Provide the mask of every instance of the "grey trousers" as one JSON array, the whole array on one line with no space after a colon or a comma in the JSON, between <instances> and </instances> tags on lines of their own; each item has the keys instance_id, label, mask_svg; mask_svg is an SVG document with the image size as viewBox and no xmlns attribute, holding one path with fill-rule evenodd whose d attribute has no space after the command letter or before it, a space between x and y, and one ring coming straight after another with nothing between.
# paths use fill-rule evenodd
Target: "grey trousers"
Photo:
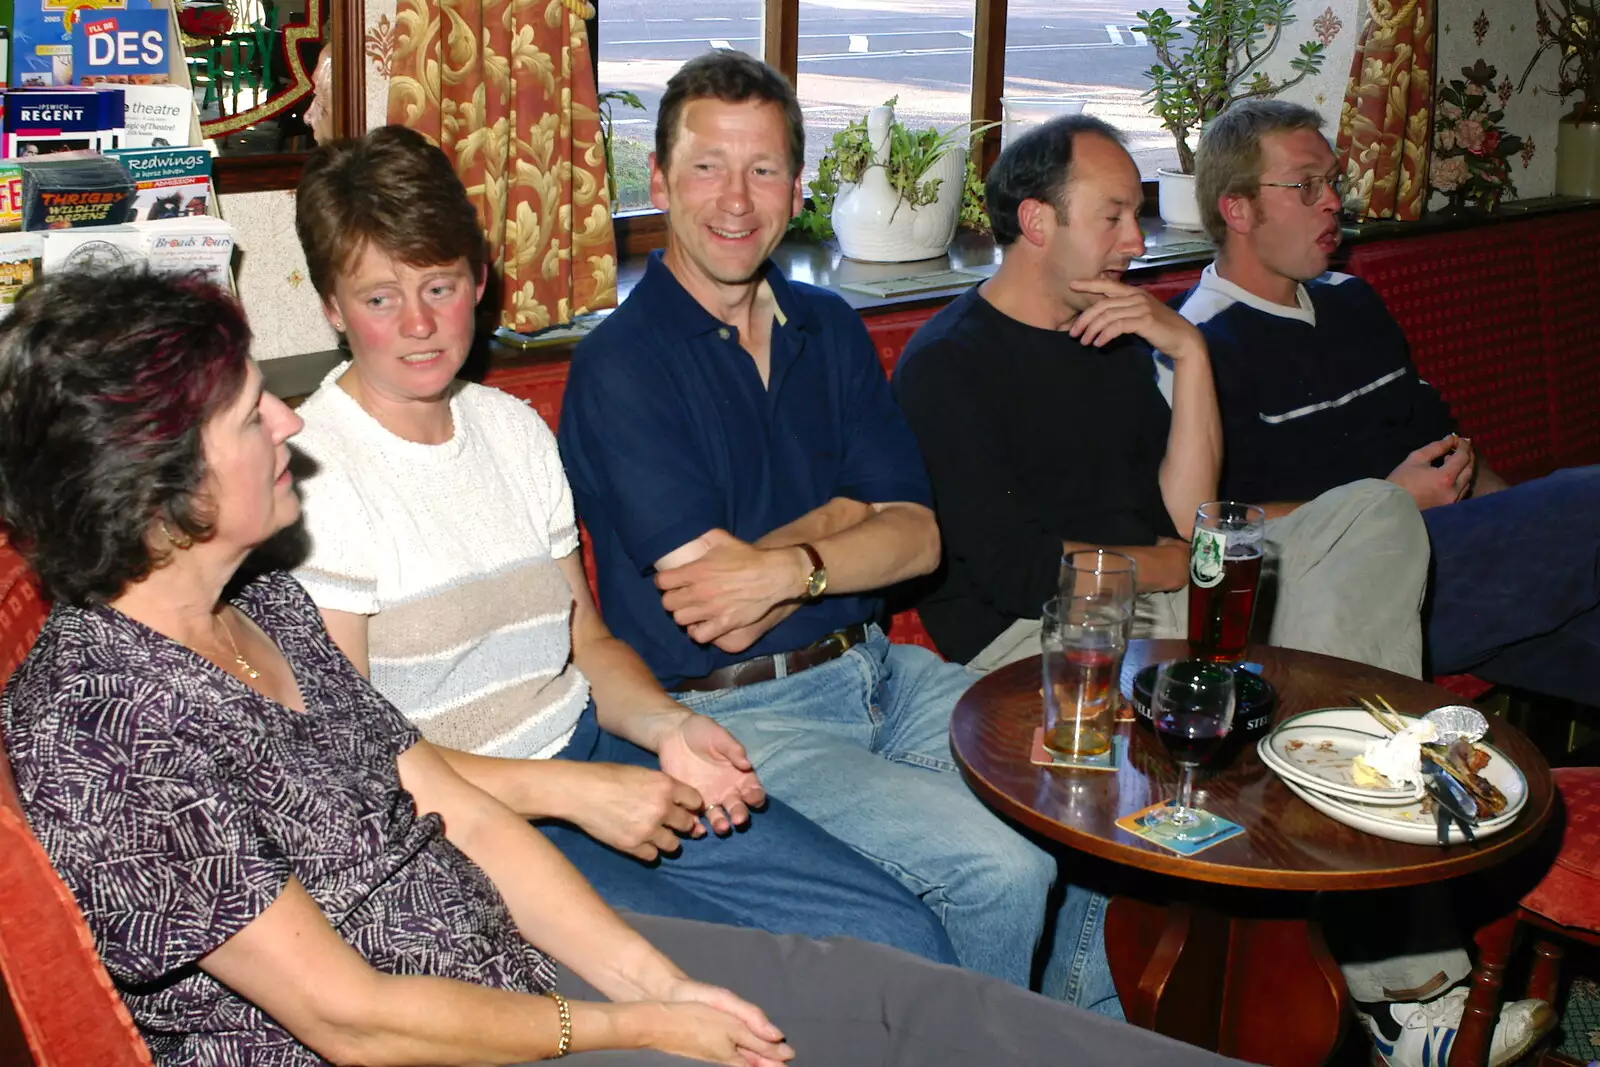
<instances>
[{"instance_id":1,"label":"grey trousers","mask_svg":"<svg viewBox=\"0 0 1600 1067\"><path fill-rule=\"evenodd\" d=\"M1421 606L1426 587L1429 558L1428 532L1410 495L1390 482L1369 479L1335 488L1267 525L1268 544L1264 573L1261 609L1271 613L1267 623L1258 610L1255 628L1271 645L1321 653L1375 666L1412 677L1420 677L1422 657ZM1176 591L1141 595L1133 633L1136 637L1179 638L1187 636L1187 587ZM968 664L979 674L1038 653L1039 623L1035 618L1015 622Z\"/></svg>"},{"instance_id":2,"label":"grey trousers","mask_svg":"<svg viewBox=\"0 0 1600 1067\"><path fill-rule=\"evenodd\" d=\"M796 1067L945 1067L1023 1064L1070 1064L1074 1067L1208 1067L1239 1062L1026 991L997 979L929 962L888 947L844 938L816 940L682 920L624 914L625 919L694 978L727 987L764 1009L796 1052ZM610 1051L576 1054L568 1060L576 1067L687 1067L697 1061L653 1051ZM573 999L605 999L580 979L563 969L557 990Z\"/></svg>"}]
</instances>

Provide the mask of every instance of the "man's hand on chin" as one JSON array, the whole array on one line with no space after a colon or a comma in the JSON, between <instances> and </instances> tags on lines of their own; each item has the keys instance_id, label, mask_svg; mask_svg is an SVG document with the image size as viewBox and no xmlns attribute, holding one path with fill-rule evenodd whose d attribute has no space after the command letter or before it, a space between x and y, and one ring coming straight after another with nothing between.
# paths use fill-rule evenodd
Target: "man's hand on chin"
<instances>
[{"instance_id":1,"label":"man's hand on chin","mask_svg":"<svg viewBox=\"0 0 1600 1067\"><path fill-rule=\"evenodd\" d=\"M811 568L808 556L798 547L760 549L720 529L712 529L697 539L707 550L691 562L666 570L659 570L655 579L664 607L697 643L723 645L721 639L737 634L739 648L725 648L726 652L743 650L779 620L770 618L773 607L803 595Z\"/></svg>"},{"instance_id":2,"label":"man's hand on chin","mask_svg":"<svg viewBox=\"0 0 1600 1067\"><path fill-rule=\"evenodd\" d=\"M1072 280L1069 288L1080 293L1094 294L1100 299L1079 314L1068 328L1069 334L1087 346L1102 346L1125 334L1136 334L1152 347L1179 361L1192 356L1204 357L1207 351L1203 337L1195 326L1144 289L1103 278Z\"/></svg>"}]
</instances>

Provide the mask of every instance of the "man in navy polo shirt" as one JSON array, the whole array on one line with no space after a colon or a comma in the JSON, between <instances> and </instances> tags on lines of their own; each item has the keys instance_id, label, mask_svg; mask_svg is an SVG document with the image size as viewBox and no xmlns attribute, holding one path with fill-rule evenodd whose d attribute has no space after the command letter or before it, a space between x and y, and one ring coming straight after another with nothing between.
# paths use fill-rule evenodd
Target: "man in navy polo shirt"
<instances>
[{"instance_id":1,"label":"man in navy polo shirt","mask_svg":"<svg viewBox=\"0 0 1600 1067\"><path fill-rule=\"evenodd\" d=\"M608 622L684 704L718 720L742 741L769 790L902 880L942 917L963 964L1026 986L1043 929L1056 862L996 818L961 782L948 747L949 716L971 676L922 649L890 644L876 624L879 589L935 569L941 546L916 442L898 413L860 317L837 294L787 281L768 259L801 201L802 119L792 88L775 70L741 53L719 50L694 59L673 77L662 99L651 176L652 201L668 212L668 241L622 306L578 346L565 395L558 439L578 507L595 544L600 599ZM1071 887L1057 924L1042 991L1107 1014L1120 1015L1100 932L1105 898Z\"/></svg>"},{"instance_id":2,"label":"man in navy polo shirt","mask_svg":"<svg viewBox=\"0 0 1600 1067\"><path fill-rule=\"evenodd\" d=\"M1403 335L1375 292L1358 278L1326 269L1339 241L1338 164L1315 111L1282 101L1251 101L1207 125L1198 157L1197 180L1202 216L1220 252L1181 307L1209 344L1226 439L1221 492L1242 499L1276 501L1281 514L1333 487L1361 478L1384 478L1405 488L1421 507L1433 553L1432 591L1424 622L1431 667L1436 673L1469 670L1487 679L1588 704L1600 704L1600 467L1573 468L1510 487L1479 458L1435 390L1417 375Z\"/></svg>"}]
</instances>

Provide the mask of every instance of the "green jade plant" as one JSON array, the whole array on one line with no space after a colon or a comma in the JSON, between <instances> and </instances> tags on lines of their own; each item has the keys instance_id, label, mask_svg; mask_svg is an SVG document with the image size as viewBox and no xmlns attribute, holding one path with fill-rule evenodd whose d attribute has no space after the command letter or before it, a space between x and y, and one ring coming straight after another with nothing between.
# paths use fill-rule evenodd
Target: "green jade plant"
<instances>
[{"instance_id":1,"label":"green jade plant","mask_svg":"<svg viewBox=\"0 0 1600 1067\"><path fill-rule=\"evenodd\" d=\"M1175 140L1181 172L1194 173L1194 151L1189 142L1190 135L1239 100L1272 96L1319 72L1325 47L1320 41L1304 41L1290 64L1294 76L1275 83L1259 68L1279 44L1283 28L1294 20L1288 11L1291 0L1189 0L1187 24L1182 25L1164 8L1136 13L1143 24L1132 29L1144 35L1154 49L1157 61L1145 72L1151 83L1144 95L1151 103L1153 111Z\"/></svg>"},{"instance_id":2,"label":"green jade plant","mask_svg":"<svg viewBox=\"0 0 1600 1067\"><path fill-rule=\"evenodd\" d=\"M942 179L924 179L928 171L953 149L970 148L972 141L997 123L969 123L957 125L943 132L934 127L912 132L897 119L891 124L887 171L890 186L900 195L900 202L916 208L936 201ZM811 192L810 203L789 222L789 233L812 241L833 237L832 207L843 185L859 183L873 162L873 150L868 138L865 115L834 134L828 150L819 161L816 178L807 184ZM969 154L961 214L962 225L986 219L982 203L982 185ZM885 105L896 106L898 97L891 97Z\"/></svg>"}]
</instances>

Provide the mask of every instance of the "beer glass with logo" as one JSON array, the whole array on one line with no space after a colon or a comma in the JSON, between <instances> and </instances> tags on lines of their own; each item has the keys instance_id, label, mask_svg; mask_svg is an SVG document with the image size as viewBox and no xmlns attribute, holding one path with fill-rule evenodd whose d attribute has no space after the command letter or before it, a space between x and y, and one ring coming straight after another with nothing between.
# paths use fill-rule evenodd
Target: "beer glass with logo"
<instances>
[{"instance_id":1,"label":"beer glass with logo","mask_svg":"<svg viewBox=\"0 0 1600 1067\"><path fill-rule=\"evenodd\" d=\"M1265 539L1265 516L1262 507L1231 501L1216 501L1202 504L1197 512L1189 569L1188 637L1194 657L1215 662L1236 662L1242 659L1248 638L1261 570Z\"/></svg>"},{"instance_id":2,"label":"beer glass with logo","mask_svg":"<svg viewBox=\"0 0 1600 1067\"><path fill-rule=\"evenodd\" d=\"M1062 597L1045 602L1041 616L1041 646L1044 717L1044 747L1054 754L1069 759L1100 756L1111 749L1120 666L1126 647L1126 613L1088 598Z\"/></svg>"}]
</instances>

